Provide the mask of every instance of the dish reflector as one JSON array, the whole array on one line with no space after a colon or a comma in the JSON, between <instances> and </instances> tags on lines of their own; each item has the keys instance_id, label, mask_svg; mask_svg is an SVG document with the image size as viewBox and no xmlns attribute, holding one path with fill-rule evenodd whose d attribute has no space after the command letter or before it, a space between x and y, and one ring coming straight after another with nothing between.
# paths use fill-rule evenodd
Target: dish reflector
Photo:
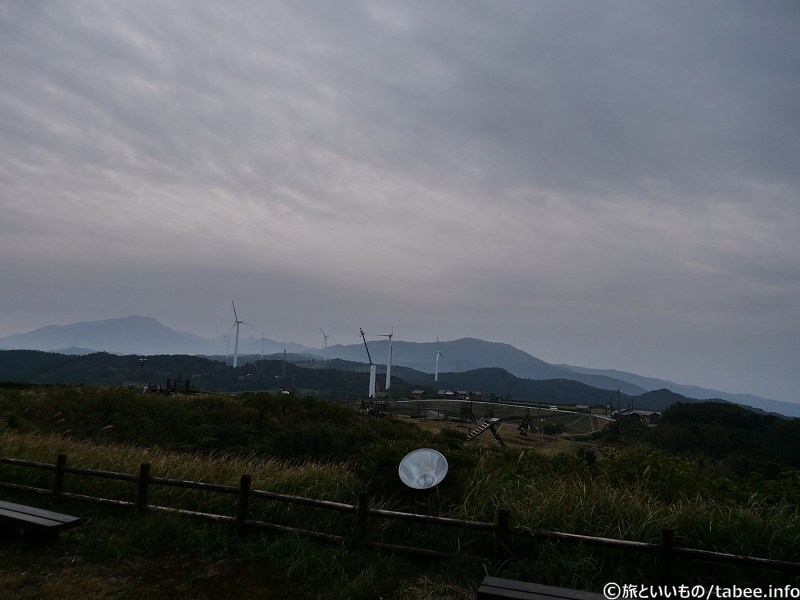
<instances>
[{"instance_id":1,"label":"dish reflector","mask_svg":"<svg viewBox=\"0 0 800 600\"><path fill-rule=\"evenodd\" d=\"M427 448L421 448L411 452L402 459L398 468L400 478L404 484L413 489L427 489L435 486L444 479L448 471L448 464L446 458L436 450Z\"/></svg>"}]
</instances>

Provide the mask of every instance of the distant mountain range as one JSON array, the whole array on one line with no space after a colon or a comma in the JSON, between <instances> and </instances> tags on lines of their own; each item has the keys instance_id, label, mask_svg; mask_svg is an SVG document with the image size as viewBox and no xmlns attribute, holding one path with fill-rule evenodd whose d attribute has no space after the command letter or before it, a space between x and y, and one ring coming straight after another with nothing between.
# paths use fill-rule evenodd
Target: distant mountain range
<instances>
[{"instance_id":1,"label":"distant mountain range","mask_svg":"<svg viewBox=\"0 0 800 600\"><path fill-rule=\"evenodd\" d=\"M470 338L451 341L423 343L394 341L392 365L428 374L433 374L435 351L440 351L443 355L439 362L440 380L443 388L450 379L449 374L457 374L478 369L499 368L518 379L529 380L566 380L578 382L588 386L634 396L666 388L679 396L698 399L719 399L789 416L800 417L800 404L786 403L750 395L732 393L686 385L614 370L601 370L569 365L555 365L547 363L510 345ZM208 338L173 330L150 317L129 316L120 318L59 326L51 325L26 333L0 338L0 349L26 349L75 354L85 354L98 351L120 354L153 355L178 354L221 357L226 346L224 336ZM360 363L368 362L363 344L335 345L322 350L297 344L264 339L263 354L288 352L322 360L338 359ZM240 355L260 355L262 350L261 338L240 337ZM385 364L388 351L388 340L369 341L370 352L375 363ZM228 346L231 355L233 351L233 340L231 335ZM419 378L412 376L407 381L413 384ZM436 385L430 376L427 385ZM539 398L525 398L535 402Z\"/></svg>"},{"instance_id":2,"label":"distant mountain range","mask_svg":"<svg viewBox=\"0 0 800 600\"><path fill-rule=\"evenodd\" d=\"M0 349L22 349L52 351L67 354L84 354L97 351L119 354L155 355L164 354L211 355L225 354L226 349L225 336L207 338L184 332L173 330L151 317L128 316L120 318L78 323L60 326L54 325L46 326L30 332L0 338ZM299 344L278 342L268 339L264 339L264 353L282 352L285 348L288 352L307 352L312 350ZM240 336L240 353L261 353L261 338ZM229 339L229 350L233 353L234 341L232 333Z\"/></svg>"},{"instance_id":3,"label":"distant mountain range","mask_svg":"<svg viewBox=\"0 0 800 600\"><path fill-rule=\"evenodd\" d=\"M575 366L561 365L579 373L604 376L623 380L650 391L664 389L689 398L704 400L722 399L735 404L759 408L767 412L772 412L789 416L800 417L800 404L796 404L768 399L748 394L739 394L709 389L697 386L680 384L667 380L646 377L622 371L593 369Z\"/></svg>"},{"instance_id":4,"label":"distant mountain range","mask_svg":"<svg viewBox=\"0 0 800 600\"><path fill-rule=\"evenodd\" d=\"M457 340L442 342L421 343L393 341L392 364L409 368L426 373L434 373L434 357L437 350L444 355L439 362L439 372L461 372L490 367L499 367L520 378L541 380L554 379L565 379L578 381L597 388L618 391L630 395L638 395L648 390L622 379L610 377L602 374L583 374L566 367L549 364L508 344L492 342L471 338L465 338ZM314 352L326 358L337 358L351 361L366 362L367 355L363 343L345 346L337 345ZM388 353L388 340L369 341L371 357L376 363L385 364Z\"/></svg>"},{"instance_id":5,"label":"distant mountain range","mask_svg":"<svg viewBox=\"0 0 800 600\"><path fill-rule=\"evenodd\" d=\"M138 386L140 376L142 385L166 385L168 379L181 380L189 379L192 390L217 392L276 391L280 388L293 389L300 395L311 394L336 400L363 398L367 390L369 365L363 363L334 359L324 362L306 355L288 354L285 363L280 353L261 360L259 355L244 355L240 368L234 369L222 360L198 356L180 355L150 355L142 370L138 355L122 355L103 353L72 355L32 350L0 350L0 382L11 382L12 387L28 384L75 386ZM414 389L422 389L433 399L438 389L482 391L486 401L525 401L547 405L599 405L660 412L676 402L696 403L701 401L683 397L666 390L644 393L634 397L593 387L577 381L563 379L535 380L518 378L504 369L493 367L460 372L443 373L435 388L432 375L404 367L397 367L392 376L391 397L397 399L411 398Z\"/></svg>"}]
</instances>

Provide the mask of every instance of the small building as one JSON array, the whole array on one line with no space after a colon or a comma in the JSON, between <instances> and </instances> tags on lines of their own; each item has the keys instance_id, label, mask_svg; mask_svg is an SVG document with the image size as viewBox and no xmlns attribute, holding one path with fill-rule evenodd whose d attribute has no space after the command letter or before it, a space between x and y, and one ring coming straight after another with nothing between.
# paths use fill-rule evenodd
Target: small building
<instances>
[{"instance_id":1,"label":"small building","mask_svg":"<svg viewBox=\"0 0 800 600\"><path fill-rule=\"evenodd\" d=\"M461 400L465 400L469 399L470 395L468 391L460 390L455 392L455 396L456 398Z\"/></svg>"},{"instance_id":2,"label":"small building","mask_svg":"<svg viewBox=\"0 0 800 600\"><path fill-rule=\"evenodd\" d=\"M660 423L661 417L661 413L657 411L648 411L624 409L613 414L614 418L629 418L636 419L644 424L653 425Z\"/></svg>"},{"instance_id":3,"label":"small building","mask_svg":"<svg viewBox=\"0 0 800 600\"><path fill-rule=\"evenodd\" d=\"M421 400L422 399L426 399L427 395L425 391L423 390L413 390L411 394L412 398L415 399Z\"/></svg>"},{"instance_id":4,"label":"small building","mask_svg":"<svg viewBox=\"0 0 800 600\"><path fill-rule=\"evenodd\" d=\"M661 417L661 413L656 411L636 411L640 416L647 424L654 425L660 423Z\"/></svg>"},{"instance_id":5,"label":"small building","mask_svg":"<svg viewBox=\"0 0 800 600\"><path fill-rule=\"evenodd\" d=\"M475 401L483 401L483 396L482 392L478 391L474 391L469 394L469 399Z\"/></svg>"},{"instance_id":6,"label":"small building","mask_svg":"<svg viewBox=\"0 0 800 600\"><path fill-rule=\"evenodd\" d=\"M591 408L587 405L575 405L575 410L580 413L590 413Z\"/></svg>"}]
</instances>

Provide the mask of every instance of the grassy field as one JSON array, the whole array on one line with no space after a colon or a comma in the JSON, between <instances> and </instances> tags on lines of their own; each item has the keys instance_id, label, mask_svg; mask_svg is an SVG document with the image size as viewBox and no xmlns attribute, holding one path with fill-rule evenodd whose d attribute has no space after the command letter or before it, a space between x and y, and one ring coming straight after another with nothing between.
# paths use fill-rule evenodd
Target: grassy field
<instances>
[{"instance_id":1,"label":"grassy field","mask_svg":"<svg viewBox=\"0 0 800 600\"><path fill-rule=\"evenodd\" d=\"M87 518L86 526L62 533L58 539L38 544L10 535L0 545L0 588L14 598L146 598L170 596L177 598L259 597L272 598L469 598L480 571L464 572L465 565L437 563L433 569L404 556L324 545L293 536L252 534L236 538L227 527L156 512L138 521L128 512L68 500L52 501L48 498L1 491L0 497ZM129 472L141 461L151 462L154 476L236 485L242 472L252 474L254 488L342 502L352 503L360 487L357 476L343 464L287 461L228 455L186 455L130 445L99 444L52 435L16 434L6 431L0 434L0 455L51 462L53 450L68 454L70 466ZM250 517L292 526L347 535L352 531L352 516L254 500ZM235 512L234 497L199 491L154 487L150 503L229 515ZM67 476L65 491L131 501L134 487L131 483ZM3 467L1 479L48 487L49 473ZM370 534L377 539L388 539L389 533L374 527ZM376 507L397 505L386 501Z\"/></svg>"},{"instance_id":2,"label":"grassy field","mask_svg":"<svg viewBox=\"0 0 800 600\"><path fill-rule=\"evenodd\" d=\"M623 445L593 447L593 459L578 451L587 444L532 433L507 450L494 447L487 433L480 444L464 444L464 432L456 424L404 418L380 419L328 403L266 396L146 399L109 390L80 391L0 391L0 456L52 462L59 451L68 454L69 465L134 473L140 463L150 462L153 475L237 486L241 473L252 474L254 488L352 504L359 490L369 490L375 507L409 511L420 510L419 499L399 482L396 465L407 452L421 446L435 447L449 459L450 473L424 511L454 518L493 522L499 507L509 507L513 525L649 542L658 541L662 527L676 528L678 545L789 560L800 556L798 501L783 491L791 488L715 478L706 464ZM87 517L87 524L43 545L11 536L0 543L0 587L16 598L272 597L277 598L470 598L486 573L596 591L607 581L652 583L658 570L653 557L572 545L514 540L510 548L512 559L499 566L470 555L489 556L493 541L487 534L370 519L367 539L421 547L459 554L454 561L421 561L402 555L322 544L288 535L255 533L237 538L226 527L157 512L136 520L130 511L0 490L1 497ZM346 536L352 534L353 515L254 500L252 517L275 523ZM788 580L771 572L681 562L676 566L679 583L782 584ZM150 503L234 515L236 498L208 492L154 487ZM133 483L68 475L64 489L76 493L132 500ZM50 488L52 474L0 464L0 480ZM515 424L499 430L510 441L518 434ZM164 435L137 433L147 422ZM86 406L101 414L85 414Z\"/></svg>"},{"instance_id":3,"label":"grassy field","mask_svg":"<svg viewBox=\"0 0 800 600\"><path fill-rule=\"evenodd\" d=\"M556 436L534 433L523 434L519 431L517 422L504 422L496 426L497 430L507 447L535 449L545 455L554 455L560 453L564 453L575 456L579 448L589 445ZM469 432L477 427L475 424L466 424L437 419L412 419L408 417L398 417L402 420L406 419L421 429L435 435L440 434L445 428L466 438ZM476 447L487 448L493 448L497 446L494 438L490 432L486 431L469 443Z\"/></svg>"}]
</instances>

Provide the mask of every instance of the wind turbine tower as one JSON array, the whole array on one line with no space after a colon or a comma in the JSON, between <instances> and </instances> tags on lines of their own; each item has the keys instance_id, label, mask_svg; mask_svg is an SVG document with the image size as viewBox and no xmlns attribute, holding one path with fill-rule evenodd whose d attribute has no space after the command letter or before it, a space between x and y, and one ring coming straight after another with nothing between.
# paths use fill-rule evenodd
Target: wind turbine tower
<instances>
[{"instance_id":1,"label":"wind turbine tower","mask_svg":"<svg viewBox=\"0 0 800 600\"><path fill-rule=\"evenodd\" d=\"M388 337L388 351L387 362L386 381L385 390L388 391L390 387L391 383L391 366L392 362L393 340L393 326L390 334L367 334L377 337Z\"/></svg>"},{"instance_id":2,"label":"wind turbine tower","mask_svg":"<svg viewBox=\"0 0 800 600\"><path fill-rule=\"evenodd\" d=\"M236 328L235 337L235 343L234 354L233 367L236 368L238 364L238 355L239 333L239 328L240 324L251 325L243 321L239 320L235 308L235 303L232 301L233 310L235 319L235 322L231 329Z\"/></svg>"},{"instance_id":3,"label":"wind turbine tower","mask_svg":"<svg viewBox=\"0 0 800 600\"><path fill-rule=\"evenodd\" d=\"M263 331L262 329L261 336L261 358L263 361L264 357L264 342L265 340Z\"/></svg>"},{"instance_id":4,"label":"wind turbine tower","mask_svg":"<svg viewBox=\"0 0 800 600\"><path fill-rule=\"evenodd\" d=\"M324 351L327 347L327 341L330 336L324 332L320 327L319 329L323 336L323 341L322 350ZM323 362L327 362L327 358L323 356Z\"/></svg>"},{"instance_id":5,"label":"wind turbine tower","mask_svg":"<svg viewBox=\"0 0 800 600\"><path fill-rule=\"evenodd\" d=\"M385 390L388 391L391 385L391 368L392 362L393 340L393 325L391 331L387 336L388 338L388 347L387 366L386 377Z\"/></svg>"},{"instance_id":6,"label":"wind turbine tower","mask_svg":"<svg viewBox=\"0 0 800 600\"><path fill-rule=\"evenodd\" d=\"M364 343L367 352L370 368L370 373L368 393L368 398L375 398L376 371L376 365L373 363L365 337L365 334L362 328L360 328L360 334Z\"/></svg>"},{"instance_id":7,"label":"wind turbine tower","mask_svg":"<svg viewBox=\"0 0 800 600\"><path fill-rule=\"evenodd\" d=\"M435 353L435 377L434 381L438 383L438 366L440 357L441 357L445 356L438 349L439 338L437 336L437 349Z\"/></svg>"}]
</instances>

